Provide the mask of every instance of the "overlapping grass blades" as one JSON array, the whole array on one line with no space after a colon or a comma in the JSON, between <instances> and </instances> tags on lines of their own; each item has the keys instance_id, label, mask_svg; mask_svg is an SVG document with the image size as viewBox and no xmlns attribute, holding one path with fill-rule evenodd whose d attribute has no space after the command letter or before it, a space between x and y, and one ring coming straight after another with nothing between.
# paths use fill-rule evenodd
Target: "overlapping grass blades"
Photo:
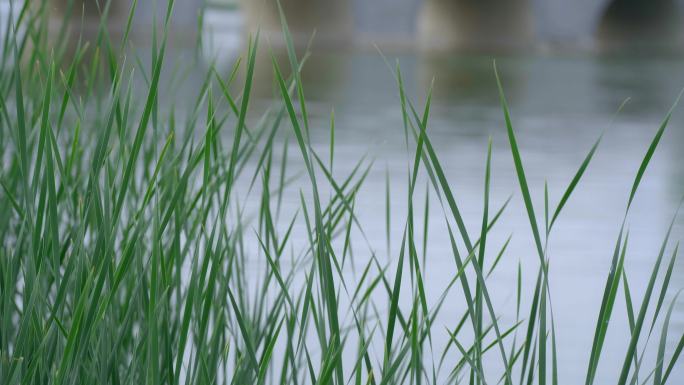
<instances>
[{"instance_id":1,"label":"overlapping grass blades","mask_svg":"<svg viewBox=\"0 0 684 385\"><path fill-rule=\"evenodd\" d=\"M328 158L315 148L301 73L307 56L299 57L281 9L288 69L273 61L276 84L273 104L261 120L250 116L257 50L264 45L258 34L249 42L245 59L237 61L227 76L210 66L195 94L183 95L166 107L169 32L174 3L170 0L158 35L154 31L150 64L126 50L137 2L133 0L121 42L112 42L106 24L109 1L102 8L103 17L95 39L79 41L72 57L66 54L66 39L48 40L46 2L16 9L18 22L7 24L0 73L0 142L4 149L0 180L0 383L299 384L550 383L559 384L559 350L550 285L548 240L600 147L597 139L554 207L545 187L543 217L535 205L502 83L495 71L507 138L538 261L536 274L518 264L515 322L503 322L490 283L512 237L498 247L490 241L511 198L496 207L490 199L492 147L483 148L484 186L481 217L472 233L460 209L458 195L429 135L431 89L420 107L407 95L399 65L390 69L396 77L407 155L405 192L386 178L383 204L377 206L386 226L384 240L370 239L356 203L374 162L360 158L346 175L340 175L335 148L335 115L331 113ZM617 383L677 383L671 376L684 349L684 333L671 322L676 296L672 279L679 247L670 245L671 228L659 249L642 299L635 308L625 266L629 236L626 213L616 241L597 319L588 360L586 384L594 383L605 357L604 347L619 294L623 294L631 333L620 372L613 375ZM429 219L436 215L443 219L455 272L435 299L427 288L427 267L432 261ZM628 211L670 119L672 110L658 129L638 169L627 202ZM646 345L656 333L655 368L645 368ZM406 217L391 212L390 200L405 197ZM524 292L523 277L536 278L533 292ZM294 210L283 208L283 201L300 202ZM456 310L457 318L444 317L443 309ZM677 342L672 352L666 346L673 333ZM425 201L418 201L423 181L426 185ZM392 239L392 229L400 229L401 239Z\"/></svg>"}]
</instances>

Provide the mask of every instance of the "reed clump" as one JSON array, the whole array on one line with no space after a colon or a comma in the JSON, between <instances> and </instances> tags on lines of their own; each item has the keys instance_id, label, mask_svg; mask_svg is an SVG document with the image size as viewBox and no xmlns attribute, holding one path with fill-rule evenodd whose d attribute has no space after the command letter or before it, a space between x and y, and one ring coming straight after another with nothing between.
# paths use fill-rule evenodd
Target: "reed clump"
<instances>
[{"instance_id":1,"label":"reed clump","mask_svg":"<svg viewBox=\"0 0 684 385\"><path fill-rule=\"evenodd\" d=\"M0 146L3 150L0 177L0 384L69 384L74 383L149 384L287 384L558 383L559 366L548 264L553 263L545 245L600 145L599 137L554 206L547 191L543 213L535 211L501 82L499 92L510 148L538 262L533 292L523 292L518 278L516 321L503 323L491 299L487 279L507 252L486 242L506 206L492 208L489 203L491 144L486 154L482 218L477 232L469 231L429 135L430 95L420 110L405 91L399 66L393 67L411 161L406 175L407 218L386 218L403 231L401 239L386 238L391 254L381 258L372 247L357 253L352 243L365 243L364 226L355 213L355 202L373 162L361 159L350 174L340 177L334 172L334 118L328 160L311 147L305 91L299 75L307 57L298 57L281 14L290 67L286 69L273 62L278 98L263 119L248 119L259 35L250 40L246 55L226 77L210 68L195 94L181 96L183 114L165 103L169 82L161 78L168 67L167 36L174 1L153 36L149 63L114 47L126 47L136 4L134 0L121 41L112 41L103 20L95 40L78 43L74 54L48 35L43 7L19 6L7 24L0 71ZM620 360L622 369L614 375L616 384L677 382L671 376L684 346L684 334L672 353L665 348L670 325L674 300L666 300L678 248L665 233L642 298L632 298L624 265L628 245L627 214L670 119L670 111L657 131L637 171L613 251L594 331L591 351L587 352L586 384L593 384L606 354L603 348L619 294L623 296L631 330L626 351L608 357ZM418 239L427 229L419 214L444 216L456 273L437 298L425 294L425 248ZM419 177L425 178L441 210L418 210L415 194ZM451 295L463 301L456 319L439 318ZM643 346L650 341L657 345L654 367L645 367ZM295 213L280 211L283 198L301 202ZM293 238L294 228L306 229L298 243ZM289 154L298 154L297 168L288 162ZM287 189L296 179L302 189Z\"/></svg>"}]
</instances>

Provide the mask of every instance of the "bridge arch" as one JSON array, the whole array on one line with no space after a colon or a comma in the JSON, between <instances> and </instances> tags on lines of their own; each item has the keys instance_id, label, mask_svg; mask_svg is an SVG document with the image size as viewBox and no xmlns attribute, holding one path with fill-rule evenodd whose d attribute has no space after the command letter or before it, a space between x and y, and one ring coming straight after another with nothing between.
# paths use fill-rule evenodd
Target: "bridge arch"
<instances>
[{"instance_id":1,"label":"bridge arch","mask_svg":"<svg viewBox=\"0 0 684 385\"><path fill-rule=\"evenodd\" d=\"M384 0L382 6L396 6L395 12L413 14L417 8L415 25L407 26L406 38L410 39L415 26L416 40L421 47L444 49L461 48L487 49L492 48L514 48L530 46L539 42L570 40L586 42L595 41L599 47L635 44L661 44L684 43L684 21L683 12L684 0L574 0L570 4L560 0L429 0ZM369 9L362 4L368 0L280 0L297 43L306 44L315 30L316 36L314 43L324 46L336 46L352 42L356 37L354 15ZM276 0L212 0L240 5L245 16L245 26L252 32L261 27L262 35L277 44L282 39ZM176 0L174 22L187 30L196 25L198 12L206 0ZM63 10L68 2L74 3L74 13L80 14L82 8L88 14L97 15L100 11L95 4L107 0L48 0L56 10ZM124 18L132 0L111 0L110 16ZM153 1L143 1L138 3L140 18L149 24ZM159 6L164 6L167 0L157 0Z\"/></svg>"},{"instance_id":2,"label":"bridge arch","mask_svg":"<svg viewBox=\"0 0 684 385\"><path fill-rule=\"evenodd\" d=\"M681 3L676 0L612 0L607 2L598 21L596 35L600 44L604 46L653 44L658 45L665 45L684 41L684 29Z\"/></svg>"}]
</instances>

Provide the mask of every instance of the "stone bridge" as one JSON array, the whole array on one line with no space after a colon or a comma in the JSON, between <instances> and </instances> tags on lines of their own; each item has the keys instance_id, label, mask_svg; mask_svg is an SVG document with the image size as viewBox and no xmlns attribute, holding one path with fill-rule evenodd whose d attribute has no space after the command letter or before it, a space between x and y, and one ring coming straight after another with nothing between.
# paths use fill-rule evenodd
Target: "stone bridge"
<instances>
[{"instance_id":1,"label":"stone bridge","mask_svg":"<svg viewBox=\"0 0 684 385\"><path fill-rule=\"evenodd\" d=\"M394 24L408 25L407 30L388 29L383 37L398 40L417 41L421 46L431 48L494 47L509 47L528 46L541 41L597 39L603 43L664 43L684 40L684 19L681 8L684 0L434 0L281 0L292 29L303 35L309 35L315 28L321 40L346 41L358 29L376 32ZM242 0L249 16L249 25L278 26L275 0Z\"/></svg>"},{"instance_id":2,"label":"stone bridge","mask_svg":"<svg viewBox=\"0 0 684 385\"><path fill-rule=\"evenodd\" d=\"M681 41L684 24L681 10L682 0L418 0L281 0L293 34L299 42L306 42L315 29L316 41L328 44L347 43L364 39L363 32L374 41L394 40L400 43L417 42L423 47L442 48L477 47L506 47L527 46L544 41L592 39L598 37L599 41L656 42ZM208 0L214 3L239 5L243 8L249 29L255 29L258 25L264 33L277 37L280 29L276 0ZM191 25L196 22L198 13L206 0L176 0L176 22ZM88 12L94 14L96 1L101 3L105 0L49 0L61 4L71 1ZM123 13L131 0L113 0L113 13ZM151 1L139 2L139 8L150 8ZM162 6L166 0L157 0Z\"/></svg>"}]
</instances>

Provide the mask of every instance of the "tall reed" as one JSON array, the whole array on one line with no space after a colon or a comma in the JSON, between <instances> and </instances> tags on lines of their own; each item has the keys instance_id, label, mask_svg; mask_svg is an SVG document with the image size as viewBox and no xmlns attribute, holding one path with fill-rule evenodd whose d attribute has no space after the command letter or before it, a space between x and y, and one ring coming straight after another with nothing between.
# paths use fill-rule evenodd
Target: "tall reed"
<instances>
[{"instance_id":1,"label":"tall reed","mask_svg":"<svg viewBox=\"0 0 684 385\"><path fill-rule=\"evenodd\" d=\"M278 98L260 120L249 117L259 34L250 39L244 59L237 61L227 77L210 67L195 93L178 97L180 106L166 104L169 85L168 37L174 1L170 0L163 20L153 32L149 63L127 50L136 1L132 5L122 36L116 41L106 29L107 1L96 39L69 47L68 28L48 29L46 2L17 4L6 24L0 72L0 145L3 149L0 176L0 383L301 384L489 383L520 384L561 382L553 312L547 242L600 146L600 136L554 206L546 189L543 213L535 209L513 121L495 68L507 136L538 263L533 292L522 292L522 269L517 272L516 321L503 323L493 302L490 276L506 253L507 242L499 248L488 241L509 201L497 208L490 205L491 145L483 150L485 181L479 232L468 231L456 197L428 133L431 93L420 110L406 92L399 64L391 69L396 80L405 137L411 160L407 168L405 219L389 211L390 198L403 195L387 183L385 195L388 259L380 257L369 242L355 205L373 162L362 158L347 176L335 171L335 117L331 117L329 159L312 148L305 90L300 74L307 57L299 57L281 12L289 64L285 69L273 60ZM586 385L592 384L607 357L604 347L619 292L624 294L631 333L620 373L614 374L616 384L677 383L671 376L684 348L684 332L669 327L676 296L669 301L678 248L669 229L656 256L643 298L632 298L625 267L628 213L673 111L668 113L638 167L615 244L596 323L591 351L587 353ZM444 217L456 272L436 299L426 292L428 216ZM441 315L454 295L463 301L458 318L445 320ZM644 347L652 338L658 342L654 367L644 367ZM417 200L419 178L426 178L428 192L439 203ZM673 353L666 350L668 333L682 334ZM300 202L295 213L281 210L283 199ZM390 228L401 228L401 240L390 237ZM301 160L294 167L289 160L293 153ZM304 229L303 239L295 240L296 229Z\"/></svg>"}]
</instances>

